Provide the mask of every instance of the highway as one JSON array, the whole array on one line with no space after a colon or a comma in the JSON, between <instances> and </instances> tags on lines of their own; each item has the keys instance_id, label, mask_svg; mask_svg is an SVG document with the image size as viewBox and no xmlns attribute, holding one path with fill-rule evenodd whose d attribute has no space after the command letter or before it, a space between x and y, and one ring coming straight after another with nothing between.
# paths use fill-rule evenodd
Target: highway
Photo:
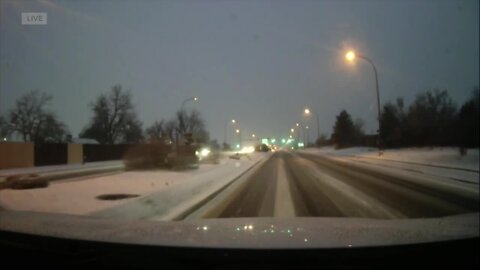
<instances>
[{"instance_id":1,"label":"highway","mask_svg":"<svg viewBox=\"0 0 480 270\"><path fill-rule=\"evenodd\" d=\"M455 183L407 174L389 173L388 170L377 170L350 162L344 162L326 157L298 152L278 151L243 177L239 179L220 194L197 210L190 218L270 217L358 217L388 219L405 218L438 217L456 214L479 211L478 185Z\"/></svg>"}]
</instances>

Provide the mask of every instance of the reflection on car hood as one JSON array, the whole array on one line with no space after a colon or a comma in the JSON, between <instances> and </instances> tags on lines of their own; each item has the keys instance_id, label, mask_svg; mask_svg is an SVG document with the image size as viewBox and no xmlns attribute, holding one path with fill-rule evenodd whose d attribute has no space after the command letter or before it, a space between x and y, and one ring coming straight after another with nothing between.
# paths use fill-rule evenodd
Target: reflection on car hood
<instances>
[{"instance_id":1,"label":"reflection on car hood","mask_svg":"<svg viewBox=\"0 0 480 270\"><path fill-rule=\"evenodd\" d=\"M270 249L297 248L323 248L379 246L418 243L477 237L479 236L479 212L439 218L387 220L356 218L290 218L286 219L272 218L248 218L208 219L164 222L141 220L127 220L101 219L89 217L28 212L0 211L0 230L65 238L123 243L169 246L239 248L266 248Z\"/></svg>"}]
</instances>

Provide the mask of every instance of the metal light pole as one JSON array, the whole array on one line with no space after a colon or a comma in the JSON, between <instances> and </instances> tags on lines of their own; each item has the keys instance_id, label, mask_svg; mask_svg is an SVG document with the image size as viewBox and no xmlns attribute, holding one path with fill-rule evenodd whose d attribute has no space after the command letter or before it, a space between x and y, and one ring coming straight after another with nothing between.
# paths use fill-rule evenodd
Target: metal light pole
<instances>
[{"instance_id":1,"label":"metal light pole","mask_svg":"<svg viewBox=\"0 0 480 270\"><path fill-rule=\"evenodd\" d=\"M240 129L236 129L236 132L238 136L238 144L240 147L237 148L240 148L241 146L241 132Z\"/></svg>"},{"instance_id":2,"label":"metal light pole","mask_svg":"<svg viewBox=\"0 0 480 270\"><path fill-rule=\"evenodd\" d=\"M310 110L309 108L305 108L304 113L306 115L311 115L313 113L315 115L317 127L317 140L320 136L319 125L319 119L318 114L314 111Z\"/></svg>"},{"instance_id":3,"label":"metal light pole","mask_svg":"<svg viewBox=\"0 0 480 270\"><path fill-rule=\"evenodd\" d=\"M374 72L376 86L377 102L377 110L378 128L377 132L378 134L377 145L380 152L382 147L382 146L380 134L381 124L381 113L380 102L379 87L377 70L372 60L367 57L362 55L356 55L353 51L349 51L345 56L348 61L353 62L356 57L357 57L364 60L369 63L372 67Z\"/></svg>"},{"instance_id":4,"label":"metal light pole","mask_svg":"<svg viewBox=\"0 0 480 270\"><path fill-rule=\"evenodd\" d=\"M306 132L306 141L308 147L309 144L309 126L305 126Z\"/></svg>"},{"instance_id":5,"label":"metal light pole","mask_svg":"<svg viewBox=\"0 0 480 270\"><path fill-rule=\"evenodd\" d=\"M234 123L235 125L236 121L237 120L233 119L229 121L228 120L225 122L224 131L224 145L228 144L227 143L227 130L228 124L230 121L233 125Z\"/></svg>"},{"instance_id":6,"label":"metal light pole","mask_svg":"<svg viewBox=\"0 0 480 270\"><path fill-rule=\"evenodd\" d=\"M189 101L196 101L199 99L196 97L192 97L184 100L181 105L181 111L180 111L182 115L180 116L183 117L179 120L181 120L179 124L180 124L180 127L177 128L176 137L176 141L175 145L177 146L177 152L178 150L178 143L180 132L183 132L184 130L183 115L185 104Z\"/></svg>"},{"instance_id":7,"label":"metal light pole","mask_svg":"<svg viewBox=\"0 0 480 270\"><path fill-rule=\"evenodd\" d=\"M300 136L301 138L300 132L302 132L303 138L303 142L305 145L305 132L303 128L302 130L302 126L304 129L304 126L299 124L300 123L296 123L296 125L298 132L297 136L298 140L297 145L298 146L299 141L300 143Z\"/></svg>"},{"instance_id":8,"label":"metal light pole","mask_svg":"<svg viewBox=\"0 0 480 270\"><path fill-rule=\"evenodd\" d=\"M307 146L308 145L307 136L307 132L308 126L303 126L303 136L304 146Z\"/></svg>"}]
</instances>

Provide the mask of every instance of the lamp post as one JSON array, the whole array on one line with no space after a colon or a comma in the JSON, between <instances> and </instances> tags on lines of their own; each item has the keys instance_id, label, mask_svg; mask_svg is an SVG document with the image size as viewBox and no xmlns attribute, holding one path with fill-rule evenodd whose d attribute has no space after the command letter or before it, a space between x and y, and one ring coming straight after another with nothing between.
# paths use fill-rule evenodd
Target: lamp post
<instances>
[{"instance_id":1,"label":"lamp post","mask_svg":"<svg viewBox=\"0 0 480 270\"><path fill-rule=\"evenodd\" d=\"M241 142L242 144L241 138L241 134L240 129L236 129L236 132L238 136L238 145L239 147L236 148L241 148Z\"/></svg>"},{"instance_id":2,"label":"lamp post","mask_svg":"<svg viewBox=\"0 0 480 270\"><path fill-rule=\"evenodd\" d=\"M362 55L356 55L354 51L349 51L345 54L345 58L350 62L353 62L357 57L367 62L372 66L374 73L375 81L376 85L377 105L378 130L377 131L378 135L377 144L379 151L381 151L381 139L380 135L381 123L381 113L380 102L379 87L377 70L372 60L367 57Z\"/></svg>"},{"instance_id":3,"label":"lamp post","mask_svg":"<svg viewBox=\"0 0 480 270\"><path fill-rule=\"evenodd\" d=\"M308 146L308 142L310 138L307 137L309 137L308 134L308 128L309 128L308 126L304 126L303 129L303 141L305 144L305 146Z\"/></svg>"},{"instance_id":4,"label":"lamp post","mask_svg":"<svg viewBox=\"0 0 480 270\"><path fill-rule=\"evenodd\" d=\"M184 132L184 126L185 126L183 117L185 116L183 115L185 104L189 101L196 101L199 99L196 97L192 97L184 100L181 105L181 111L180 109L181 116L179 125L180 125L177 129L176 136L176 140L175 144L178 152L178 143L180 132Z\"/></svg>"},{"instance_id":5,"label":"lamp post","mask_svg":"<svg viewBox=\"0 0 480 270\"><path fill-rule=\"evenodd\" d=\"M181 110L183 113L185 105L188 101L196 101L199 99L196 97L190 97L192 98L188 98L183 101L181 106Z\"/></svg>"},{"instance_id":6,"label":"lamp post","mask_svg":"<svg viewBox=\"0 0 480 270\"><path fill-rule=\"evenodd\" d=\"M297 133L297 147L299 142L300 144L300 136L301 138L300 132L302 131L301 126L299 123L297 123L295 124L298 132Z\"/></svg>"},{"instance_id":7,"label":"lamp post","mask_svg":"<svg viewBox=\"0 0 480 270\"><path fill-rule=\"evenodd\" d=\"M227 143L227 128L229 123L233 123L231 124L235 125L236 121L235 119L231 119L229 122L228 119L225 123L224 130L224 147Z\"/></svg>"},{"instance_id":8,"label":"lamp post","mask_svg":"<svg viewBox=\"0 0 480 270\"><path fill-rule=\"evenodd\" d=\"M308 116L312 114L312 112L315 116L317 124L317 140L320 136L319 127L319 119L318 114L314 111L310 110L309 108L305 108L304 110L304 114Z\"/></svg>"}]
</instances>

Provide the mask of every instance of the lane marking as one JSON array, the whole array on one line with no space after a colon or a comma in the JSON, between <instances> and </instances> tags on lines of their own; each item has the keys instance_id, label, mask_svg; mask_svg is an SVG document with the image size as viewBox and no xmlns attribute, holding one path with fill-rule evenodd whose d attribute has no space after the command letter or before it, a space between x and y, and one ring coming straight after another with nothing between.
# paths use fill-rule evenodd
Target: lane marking
<instances>
[{"instance_id":1,"label":"lane marking","mask_svg":"<svg viewBox=\"0 0 480 270\"><path fill-rule=\"evenodd\" d=\"M210 194L185 211L180 214L175 216L172 220L192 220L206 218L218 218L220 215L236 197L238 193L242 191L249 179L269 161L272 156L270 155L255 162L254 164L216 191Z\"/></svg>"},{"instance_id":2,"label":"lane marking","mask_svg":"<svg viewBox=\"0 0 480 270\"><path fill-rule=\"evenodd\" d=\"M277 164L277 177L276 181L277 181L275 198L274 213L274 217L279 217L283 218L296 217L295 213L292 196L290 191L290 187L288 182L283 158L279 158Z\"/></svg>"}]
</instances>

